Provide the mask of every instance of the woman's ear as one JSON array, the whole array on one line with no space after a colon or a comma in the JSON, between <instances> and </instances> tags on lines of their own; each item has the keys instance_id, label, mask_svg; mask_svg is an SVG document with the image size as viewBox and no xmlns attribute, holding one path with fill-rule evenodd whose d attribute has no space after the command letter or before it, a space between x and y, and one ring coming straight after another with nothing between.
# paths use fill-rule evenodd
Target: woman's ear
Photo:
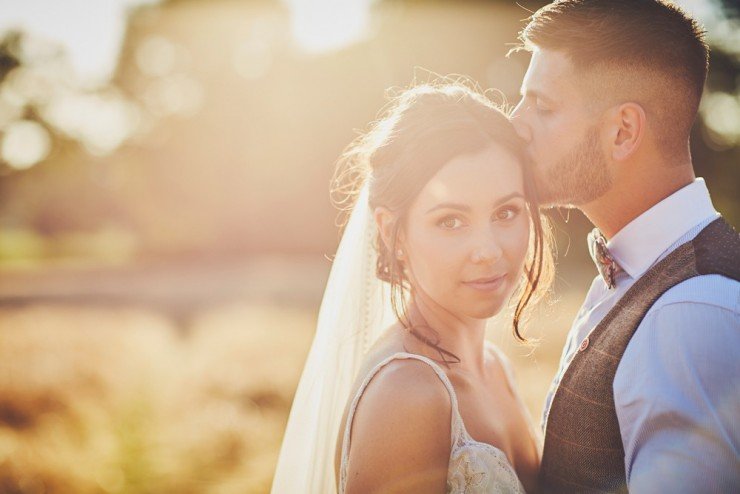
<instances>
[{"instance_id":1,"label":"woman's ear","mask_svg":"<svg viewBox=\"0 0 740 494\"><path fill-rule=\"evenodd\" d=\"M624 161L631 157L639 148L647 129L647 125L646 114L642 106L636 103L629 102L620 105L616 108L612 117L613 127L611 147L612 159L617 162Z\"/></svg>"},{"instance_id":2,"label":"woman's ear","mask_svg":"<svg viewBox=\"0 0 740 494\"><path fill-rule=\"evenodd\" d=\"M382 241L386 249L389 250L392 248L391 243L392 235L396 220L396 215L388 209L384 207L376 207L373 213L376 225Z\"/></svg>"}]
</instances>

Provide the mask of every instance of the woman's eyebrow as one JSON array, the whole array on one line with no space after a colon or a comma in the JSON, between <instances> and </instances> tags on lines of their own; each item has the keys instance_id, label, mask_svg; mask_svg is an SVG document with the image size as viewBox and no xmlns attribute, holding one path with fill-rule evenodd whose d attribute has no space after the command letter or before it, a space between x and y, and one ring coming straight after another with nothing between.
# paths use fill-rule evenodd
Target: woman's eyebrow
<instances>
[{"instance_id":1,"label":"woman's eyebrow","mask_svg":"<svg viewBox=\"0 0 740 494\"><path fill-rule=\"evenodd\" d=\"M494 202L494 207L495 207L510 200L514 198L520 198L525 199L523 194L520 192L513 192L511 193L506 195L498 199Z\"/></svg>"},{"instance_id":2,"label":"woman's eyebrow","mask_svg":"<svg viewBox=\"0 0 740 494\"><path fill-rule=\"evenodd\" d=\"M436 205L426 211L426 215L440 209L451 209L458 210L464 212L471 212L471 207L465 204L457 203L445 202ZM519 192L514 192L501 197L494 201L493 206L495 207L510 200L514 198L524 198L523 194Z\"/></svg>"},{"instance_id":3,"label":"woman's eyebrow","mask_svg":"<svg viewBox=\"0 0 740 494\"><path fill-rule=\"evenodd\" d=\"M456 203L444 202L446 203L441 203L434 206L428 210L427 210L426 214L433 212L440 209L452 209L459 210L464 212L468 212L471 210L470 206L464 204Z\"/></svg>"}]
</instances>

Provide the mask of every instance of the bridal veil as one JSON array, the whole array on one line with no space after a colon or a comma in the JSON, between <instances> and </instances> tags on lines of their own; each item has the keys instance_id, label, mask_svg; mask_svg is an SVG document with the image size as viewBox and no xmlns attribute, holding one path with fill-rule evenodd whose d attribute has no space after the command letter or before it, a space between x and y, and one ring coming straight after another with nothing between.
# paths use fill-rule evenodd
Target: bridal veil
<instances>
[{"instance_id":1,"label":"bridal veil","mask_svg":"<svg viewBox=\"0 0 740 494\"><path fill-rule=\"evenodd\" d=\"M390 305L390 287L376 277L375 224L368 202L368 185L367 181L358 196L338 248L330 273L320 308L315 336L294 398L279 456L271 494L327 494L336 492L334 465L336 442L343 413L363 357L384 328L396 320Z\"/></svg>"}]
</instances>

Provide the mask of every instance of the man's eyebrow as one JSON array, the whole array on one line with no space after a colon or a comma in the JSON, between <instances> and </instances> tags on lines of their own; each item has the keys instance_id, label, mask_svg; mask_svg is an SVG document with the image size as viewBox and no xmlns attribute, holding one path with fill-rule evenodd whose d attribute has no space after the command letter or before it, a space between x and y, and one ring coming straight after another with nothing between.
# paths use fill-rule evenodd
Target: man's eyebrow
<instances>
[{"instance_id":1,"label":"man's eyebrow","mask_svg":"<svg viewBox=\"0 0 740 494\"><path fill-rule=\"evenodd\" d=\"M524 88L520 88L520 95L523 97L529 97L542 100L547 103L553 103L553 100L541 92L535 89L528 88L525 90Z\"/></svg>"}]
</instances>

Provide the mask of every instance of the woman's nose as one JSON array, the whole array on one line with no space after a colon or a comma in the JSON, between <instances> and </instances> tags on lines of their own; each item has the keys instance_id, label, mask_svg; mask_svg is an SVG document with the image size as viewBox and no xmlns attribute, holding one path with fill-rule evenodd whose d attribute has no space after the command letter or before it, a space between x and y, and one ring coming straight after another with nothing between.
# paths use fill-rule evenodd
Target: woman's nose
<instances>
[{"instance_id":1,"label":"woman's nose","mask_svg":"<svg viewBox=\"0 0 740 494\"><path fill-rule=\"evenodd\" d=\"M482 236L473 249L470 258L473 263L493 263L497 261L502 257L503 251L495 235L489 232L487 235Z\"/></svg>"}]
</instances>

